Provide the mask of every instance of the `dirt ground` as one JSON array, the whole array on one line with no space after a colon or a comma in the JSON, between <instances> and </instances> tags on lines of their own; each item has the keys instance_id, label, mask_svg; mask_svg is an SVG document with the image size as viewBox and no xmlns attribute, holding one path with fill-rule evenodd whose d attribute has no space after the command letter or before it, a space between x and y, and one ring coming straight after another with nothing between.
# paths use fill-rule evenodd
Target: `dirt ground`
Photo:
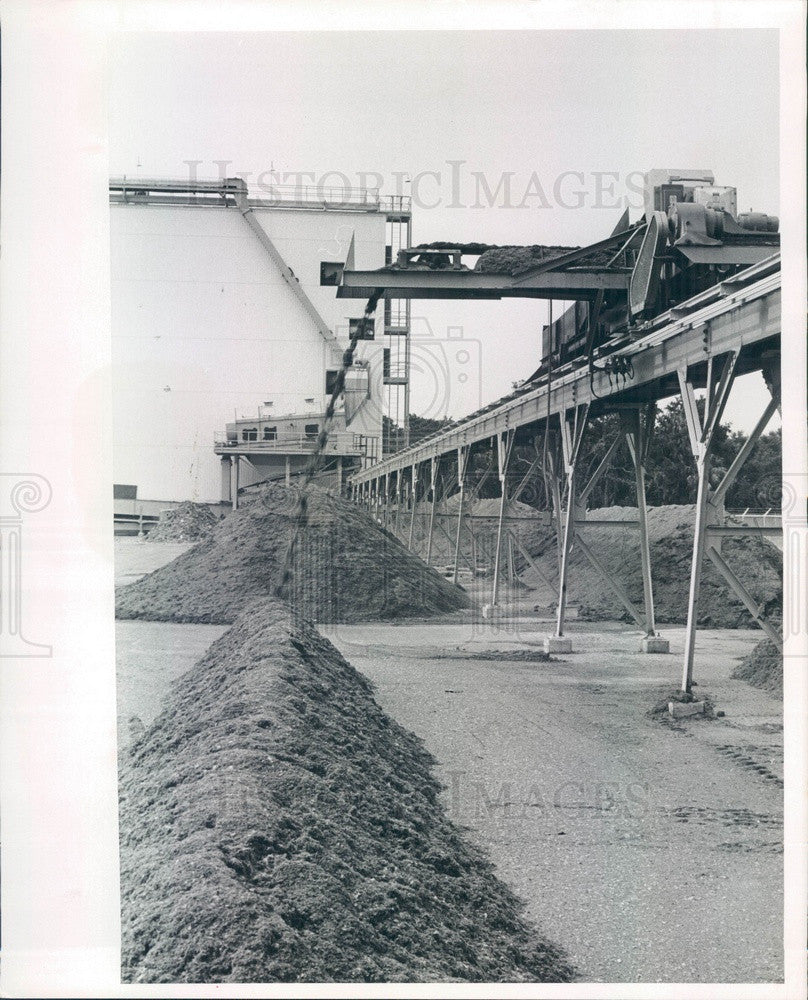
<instances>
[{"instance_id":1,"label":"dirt ground","mask_svg":"<svg viewBox=\"0 0 808 1000\"><path fill-rule=\"evenodd\" d=\"M726 715L713 721L666 724L648 718L647 711L678 677L684 630L670 628L671 655L640 655L638 634L614 623L572 625L575 653L551 663L485 662L434 657L435 650L501 643L510 634L434 624L416 627L342 626L328 633L340 649L374 683L381 706L423 739L439 761L438 776L447 788L443 796L453 820L469 826L480 843L489 849L499 872L577 964L581 979L608 982L762 982L782 978L782 705L777 699L730 677L735 664L754 644L758 634L745 631L699 631L696 681ZM519 635L530 638L526 622Z\"/></svg>"},{"instance_id":2,"label":"dirt ground","mask_svg":"<svg viewBox=\"0 0 808 1000\"><path fill-rule=\"evenodd\" d=\"M575 653L548 663L509 660L508 652L540 639L547 627L532 613L500 630L478 622L361 623L323 629L346 658L375 684L376 699L391 717L421 738L438 761L437 777L446 787L441 797L450 817L491 854L498 875L527 905L526 913L566 951L582 979L609 982L766 982L782 977L782 704L778 699L731 677L732 671L759 639L759 631L699 630L696 681L726 715L711 722L664 723L649 718L648 709L678 680L684 630L665 628L673 652L665 657L639 654L639 634L623 625L571 622ZM132 714L148 725L161 709L168 681L222 630L210 626L117 622L120 726L126 740ZM119 571L131 580L143 566L142 550L164 547L118 543ZM478 655L494 648L503 654L495 660Z\"/></svg>"}]
</instances>

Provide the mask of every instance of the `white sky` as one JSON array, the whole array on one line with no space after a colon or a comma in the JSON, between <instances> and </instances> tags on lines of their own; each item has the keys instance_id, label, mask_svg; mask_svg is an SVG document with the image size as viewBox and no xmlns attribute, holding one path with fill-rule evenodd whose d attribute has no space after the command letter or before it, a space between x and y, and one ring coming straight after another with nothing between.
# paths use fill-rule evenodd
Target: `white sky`
<instances>
[{"instance_id":1,"label":"white sky","mask_svg":"<svg viewBox=\"0 0 808 1000\"><path fill-rule=\"evenodd\" d=\"M188 177L187 161L200 161L198 176L219 176L218 160L229 161L225 174L243 174L251 184L271 170L285 174L312 173L317 181L336 170L358 186L361 172L381 175L383 192L420 195L414 209L413 242L439 240L580 245L609 235L629 197L633 220L639 216L636 174L655 167L711 169L718 183L736 186L739 208L778 214L778 51L775 31L646 31L362 32L211 34L133 34L118 36L110 64L110 169L113 174ZM437 394L443 407L455 418L504 393L537 367L546 303L516 300L497 302L413 302L416 368L420 335L447 339L449 328L462 328L471 359L461 371L453 344L445 350L448 390ZM768 397L759 375L737 383L726 416L735 426L749 430ZM413 410L434 416L435 370L413 378ZM493 193L504 173L511 172L510 208L501 189L493 208L479 200L473 172L480 172ZM453 183L450 161L459 161L459 183ZM336 173L326 183L341 184Z\"/></svg>"}]
</instances>

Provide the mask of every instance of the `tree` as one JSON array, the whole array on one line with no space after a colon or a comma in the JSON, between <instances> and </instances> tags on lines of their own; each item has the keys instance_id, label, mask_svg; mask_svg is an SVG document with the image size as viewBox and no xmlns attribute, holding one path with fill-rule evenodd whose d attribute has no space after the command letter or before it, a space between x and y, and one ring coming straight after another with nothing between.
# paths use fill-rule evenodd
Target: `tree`
<instances>
[{"instance_id":1,"label":"tree","mask_svg":"<svg viewBox=\"0 0 808 1000\"><path fill-rule=\"evenodd\" d=\"M663 409L657 412L646 465L646 498L649 506L695 503L697 488L696 463L692 453L681 397L675 397ZM746 461L741 474L727 492L726 507L732 509L779 507L782 457L782 437L779 429L762 436ZM613 455L610 464L588 497L588 507L636 506L635 473L627 447L623 442ZM582 444L577 476L579 487L586 483L599 464L620 429L620 418L616 413L591 420ZM710 476L712 487L717 486L748 437L727 424L719 424L715 431ZM531 444L516 446L511 461L510 474L515 487L543 447L543 436L540 432ZM421 417L413 414L410 418L410 444L417 444L428 436L451 426L452 421ZM537 508L549 507L540 467L519 499ZM477 467L496 465L496 458L489 446L481 444L477 449ZM480 496L499 496L499 479L494 475L486 477ZM393 440L393 435L403 443L403 432L385 416L385 440ZM701 398L697 404L703 420L704 403Z\"/></svg>"}]
</instances>

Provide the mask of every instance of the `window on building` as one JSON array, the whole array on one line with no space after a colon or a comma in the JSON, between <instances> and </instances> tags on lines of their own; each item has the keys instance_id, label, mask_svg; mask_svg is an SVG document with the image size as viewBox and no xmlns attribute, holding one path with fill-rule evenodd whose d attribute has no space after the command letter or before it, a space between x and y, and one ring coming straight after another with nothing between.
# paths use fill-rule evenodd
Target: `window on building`
<instances>
[{"instance_id":1,"label":"window on building","mask_svg":"<svg viewBox=\"0 0 808 1000\"><path fill-rule=\"evenodd\" d=\"M329 396L333 396L336 386L336 382L338 374L338 370L326 370L325 389L325 393Z\"/></svg>"},{"instance_id":2,"label":"window on building","mask_svg":"<svg viewBox=\"0 0 808 1000\"><path fill-rule=\"evenodd\" d=\"M277 439L277 426L265 426L263 429L263 441L273 441Z\"/></svg>"},{"instance_id":3,"label":"window on building","mask_svg":"<svg viewBox=\"0 0 808 1000\"><path fill-rule=\"evenodd\" d=\"M353 318L349 320L349 331L352 338L358 334L357 340L371 340L375 339L375 324L373 319L366 320L363 316L362 318Z\"/></svg>"},{"instance_id":4,"label":"window on building","mask_svg":"<svg viewBox=\"0 0 808 1000\"><path fill-rule=\"evenodd\" d=\"M391 362L391 348L383 348L383 378L390 378Z\"/></svg>"},{"instance_id":5,"label":"window on building","mask_svg":"<svg viewBox=\"0 0 808 1000\"><path fill-rule=\"evenodd\" d=\"M324 261L320 263L320 286L335 286L339 285L344 265L337 262Z\"/></svg>"},{"instance_id":6,"label":"window on building","mask_svg":"<svg viewBox=\"0 0 808 1000\"><path fill-rule=\"evenodd\" d=\"M254 428L244 428L242 431L242 440L245 442L253 441L257 441L258 435L257 428L253 427Z\"/></svg>"},{"instance_id":7,"label":"window on building","mask_svg":"<svg viewBox=\"0 0 808 1000\"><path fill-rule=\"evenodd\" d=\"M316 439L319 433L319 424L316 423L312 424L306 424L304 428L306 438L310 440Z\"/></svg>"}]
</instances>

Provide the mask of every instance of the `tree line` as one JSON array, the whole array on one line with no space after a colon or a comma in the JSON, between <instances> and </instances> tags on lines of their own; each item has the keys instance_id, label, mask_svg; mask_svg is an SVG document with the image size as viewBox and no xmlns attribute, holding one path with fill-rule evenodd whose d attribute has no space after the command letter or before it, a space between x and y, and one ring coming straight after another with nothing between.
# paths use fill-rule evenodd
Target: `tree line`
<instances>
[{"instance_id":1,"label":"tree line","mask_svg":"<svg viewBox=\"0 0 808 1000\"><path fill-rule=\"evenodd\" d=\"M653 506L694 503L696 495L696 467L690 446L682 401L677 396L656 413L646 466L646 499ZM727 492L725 503L728 509L778 509L780 502L782 455L782 436L779 428L761 436L745 463L741 473ZM613 455L610 465L589 495L588 507L636 506L635 475L627 445L623 442ZM585 483L599 464L619 430L619 415L611 414L590 421L581 449L579 482ZM716 486L747 439L747 435L722 423L715 433L710 483ZM511 480L520 480L544 444L540 438L527 445L516 445L512 459ZM451 420L439 420L410 415L410 444L415 445L430 435L453 425ZM540 468L520 500L538 508L549 507ZM480 450L473 476L482 476L485 469L496 469L496 457L492 448ZM482 480L479 496L484 497L499 496L498 478L490 473ZM385 416L385 440L396 440L399 429Z\"/></svg>"}]
</instances>

